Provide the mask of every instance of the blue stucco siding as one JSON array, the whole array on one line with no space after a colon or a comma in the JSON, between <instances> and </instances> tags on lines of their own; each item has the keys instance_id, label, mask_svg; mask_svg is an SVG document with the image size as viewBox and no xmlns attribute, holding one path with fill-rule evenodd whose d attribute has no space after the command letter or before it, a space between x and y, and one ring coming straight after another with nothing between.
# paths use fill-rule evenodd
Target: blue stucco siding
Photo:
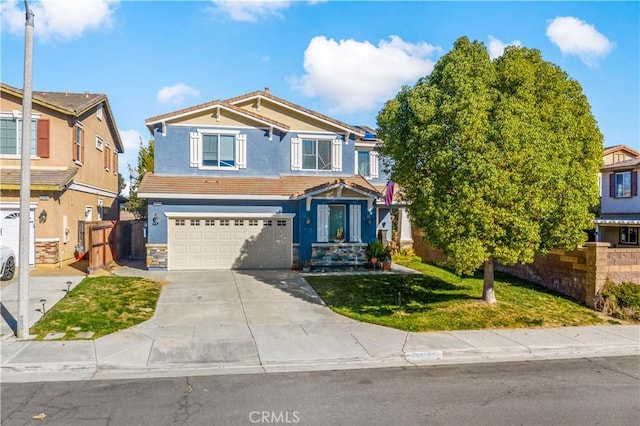
<instances>
[{"instance_id":1,"label":"blue stucco siding","mask_svg":"<svg viewBox=\"0 0 640 426\"><path fill-rule=\"evenodd\" d=\"M345 234L346 242L351 242L349 239L352 224L350 223L349 210L349 206L356 204L361 206L361 215L360 219L361 229L361 242L368 243L376 238L376 208L374 207L370 213L367 209L367 200L352 200L335 198L337 199L313 199L310 210L306 211L306 203L304 199L299 204L298 213L296 216L300 236L299 257L301 262L310 260L312 251L311 244L318 242L317 236L319 231L317 230L318 218L317 213L319 204L337 204L346 206L346 223ZM367 219L371 213L371 222ZM308 218L310 219L310 223L306 224Z\"/></svg>"},{"instance_id":2,"label":"blue stucco siding","mask_svg":"<svg viewBox=\"0 0 640 426\"><path fill-rule=\"evenodd\" d=\"M207 213L228 213L232 214L255 213L263 213L267 214L282 213L297 213L298 209L298 201L255 201L233 200L218 200L214 201L200 200L164 200L154 203L154 200L149 200L148 211L148 242L155 244L165 244L168 240L168 235L167 218L165 214L168 212L181 212L198 214ZM294 218L293 242L299 242L296 226L297 214ZM158 215L158 224L153 226L153 219L156 214Z\"/></svg>"},{"instance_id":3,"label":"blue stucco siding","mask_svg":"<svg viewBox=\"0 0 640 426\"><path fill-rule=\"evenodd\" d=\"M247 135L247 167L236 170L202 170L197 167L190 167L190 133L200 129L216 129L209 126L176 126L168 125L165 137L157 128L155 132L155 174L178 175L236 176L248 176L276 177L280 174L283 145L287 145L285 150L290 150L289 145L276 130L270 138L267 130L258 128L239 128L235 129L225 128L224 130L235 130Z\"/></svg>"}]
</instances>

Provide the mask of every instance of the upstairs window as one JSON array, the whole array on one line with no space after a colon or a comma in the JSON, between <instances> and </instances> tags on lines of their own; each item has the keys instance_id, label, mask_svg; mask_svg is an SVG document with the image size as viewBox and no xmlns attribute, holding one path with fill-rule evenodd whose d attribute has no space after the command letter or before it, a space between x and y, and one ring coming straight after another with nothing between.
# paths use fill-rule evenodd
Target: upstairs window
<instances>
[{"instance_id":1,"label":"upstairs window","mask_svg":"<svg viewBox=\"0 0 640 426\"><path fill-rule=\"evenodd\" d=\"M22 138L22 119L6 118L2 118L0 121L0 155L17 156L21 156ZM37 120L32 120L31 125L31 133L30 137L31 141L31 156L35 156L37 152L38 139L37 124Z\"/></svg>"},{"instance_id":2,"label":"upstairs window","mask_svg":"<svg viewBox=\"0 0 640 426\"><path fill-rule=\"evenodd\" d=\"M332 170L332 157L331 140L303 139L302 142L302 169L307 170Z\"/></svg>"},{"instance_id":3,"label":"upstairs window","mask_svg":"<svg viewBox=\"0 0 640 426\"><path fill-rule=\"evenodd\" d=\"M200 131L190 133L190 167L196 167L204 169L237 169L246 168L246 135L235 132L216 132L205 130L198 130Z\"/></svg>"},{"instance_id":4,"label":"upstairs window","mask_svg":"<svg viewBox=\"0 0 640 426\"><path fill-rule=\"evenodd\" d=\"M202 166L223 167L235 167L235 135L207 135L203 135L202 154Z\"/></svg>"},{"instance_id":5,"label":"upstairs window","mask_svg":"<svg viewBox=\"0 0 640 426\"><path fill-rule=\"evenodd\" d=\"M637 180L637 171L625 171L623 172L617 172L610 175L609 186L610 184L609 193L610 197L621 198L628 198L637 196L638 183Z\"/></svg>"},{"instance_id":6,"label":"upstairs window","mask_svg":"<svg viewBox=\"0 0 640 426\"><path fill-rule=\"evenodd\" d=\"M79 123L74 126L73 131L73 143L72 147L73 155L73 161L79 164L82 164L84 157L84 131L81 125Z\"/></svg>"}]
</instances>

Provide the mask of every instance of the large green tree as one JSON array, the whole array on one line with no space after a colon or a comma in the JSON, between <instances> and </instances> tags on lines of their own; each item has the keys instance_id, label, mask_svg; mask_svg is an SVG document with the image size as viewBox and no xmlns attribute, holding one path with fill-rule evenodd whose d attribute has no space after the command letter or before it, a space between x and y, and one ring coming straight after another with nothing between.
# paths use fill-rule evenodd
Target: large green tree
<instances>
[{"instance_id":1,"label":"large green tree","mask_svg":"<svg viewBox=\"0 0 640 426\"><path fill-rule=\"evenodd\" d=\"M138 190L140 183L147 172L154 172L154 139L150 139L146 146L141 139L138 155L138 163L135 169L129 164L129 169L131 182L131 186L129 192L129 210L139 219L143 219L147 217L147 208L148 204L147 200L138 197Z\"/></svg>"},{"instance_id":2,"label":"large green tree","mask_svg":"<svg viewBox=\"0 0 640 426\"><path fill-rule=\"evenodd\" d=\"M602 158L602 137L581 86L557 66L542 59L539 51L520 47L508 47L502 56L492 61L482 43L463 37L455 42L453 49L439 60L431 74L421 79L412 87L403 87L393 100L388 101L378 115L379 137L385 142L381 149L394 179L403 189L414 224L424 229L426 242L443 250L449 263L458 273L469 274L484 265L484 299L489 303L496 303L493 284L494 259L502 264L531 263L535 254L543 254L552 248L573 248L586 240L585 229L592 227L592 215L588 209L598 202L597 175Z\"/></svg>"}]
</instances>

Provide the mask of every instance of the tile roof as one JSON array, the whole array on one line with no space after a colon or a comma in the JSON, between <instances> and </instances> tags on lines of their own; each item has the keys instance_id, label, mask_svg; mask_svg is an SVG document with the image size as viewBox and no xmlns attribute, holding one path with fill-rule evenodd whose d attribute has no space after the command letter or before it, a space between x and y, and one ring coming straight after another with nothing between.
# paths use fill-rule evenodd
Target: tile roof
<instances>
[{"instance_id":1,"label":"tile roof","mask_svg":"<svg viewBox=\"0 0 640 426\"><path fill-rule=\"evenodd\" d=\"M638 168L640 165L640 157L628 160L614 163L603 166L600 170L605 171L622 170L627 169Z\"/></svg>"},{"instance_id":2,"label":"tile roof","mask_svg":"<svg viewBox=\"0 0 640 426\"><path fill-rule=\"evenodd\" d=\"M277 178L194 176L158 175L148 172L144 177L138 190L139 196L152 197L156 194L169 195L182 195L205 196L210 198L236 196L286 197L291 199L295 199L322 188L342 183L345 185L378 197L383 195L364 178L360 176L339 177L327 176L284 176Z\"/></svg>"},{"instance_id":3,"label":"tile roof","mask_svg":"<svg viewBox=\"0 0 640 426\"><path fill-rule=\"evenodd\" d=\"M44 91L32 91L32 97L34 102L38 102L55 109L61 109L65 112L71 115L78 115L106 99L106 94L84 93L54 92ZM8 92L13 92L22 98L22 89L14 87L4 83L0 83L0 86Z\"/></svg>"},{"instance_id":4,"label":"tile roof","mask_svg":"<svg viewBox=\"0 0 640 426\"><path fill-rule=\"evenodd\" d=\"M78 171L78 168L58 169L37 169L31 168L31 186L32 190L44 189L49 190L62 190L74 177ZM0 188L9 190L16 189L20 189L21 183L21 168L9 168L3 167L0 173Z\"/></svg>"}]
</instances>

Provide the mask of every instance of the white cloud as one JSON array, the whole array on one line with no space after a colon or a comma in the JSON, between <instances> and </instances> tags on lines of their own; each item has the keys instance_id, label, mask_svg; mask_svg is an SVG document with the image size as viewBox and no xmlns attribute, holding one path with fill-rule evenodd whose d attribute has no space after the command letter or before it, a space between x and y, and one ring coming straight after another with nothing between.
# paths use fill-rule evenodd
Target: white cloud
<instances>
[{"instance_id":1,"label":"white cloud","mask_svg":"<svg viewBox=\"0 0 640 426\"><path fill-rule=\"evenodd\" d=\"M521 46L521 40L515 40L509 43L505 43L489 34L489 41L488 50L491 60L501 56L504 52L504 49L508 46Z\"/></svg>"},{"instance_id":2,"label":"white cloud","mask_svg":"<svg viewBox=\"0 0 640 426\"><path fill-rule=\"evenodd\" d=\"M392 36L387 40L381 40L377 47L367 41L361 42L352 39L336 41L322 36L316 36L309 43L304 56L304 67L306 74L300 78L293 77L289 78L291 86L309 96L323 98L330 106L331 112L348 112L365 111L380 107L381 103L394 96L399 88L404 84L413 83L433 70L434 62L430 57L433 53L439 53L441 49L424 42L414 44L406 42L397 36Z\"/></svg>"},{"instance_id":3,"label":"white cloud","mask_svg":"<svg viewBox=\"0 0 640 426\"><path fill-rule=\"evenodd\" d=\"M579 56L583 63L589 66L596 65L600 59L607 55L613 48L613 43L607 39L608 38L596 30L594 26L574 17L556 17L550 23L547 28L546 33L547 37L555 44L559 47L563 54Z\"/></svg>"},{"instance_id":4,"label":"white cloud","mask_svg":"<svg viewBox=\"0 0 640 426\"><path fill-rule=\"evenodd\" d=\"M236 21L255 22L264 17L272 16L280 18L282 17L281 11L290 7L292 3L291 1L273 0L256 0L240 1L218 0L211 0L214 5L213 10L224 15L228 15L230 19Z\"/></svg>"},{"instance_id":5,"label":"white cloud","mask_svg":"<svg viewBox=\"0 0 640 426\"><path fill-rule=\"evenodd\" d=\"M157 100L162 103L175 104L179 104L183 102L188 97L192 97L199 96L199 91L181 82L179 82L172 86L165 86L160 89L157 93Z\"/></svg>"},{"instance_id":6,"label":"white cloud","mask_svg":"<svg viewBox=\"0 0 640 426\"><path fill-rule=\"evenodd\" d=\"M58 39L67 40L81 36L87 31L111 26L112 15L119 4L120 0L42 0L30 3L30 7L34 14L34 32L37 39ZM2 17L2 27L12 33L20 34L24 32L25 18L24 4L15 0L7 0L0 5L0 13Z\"/></svg>"}]
</instances>

